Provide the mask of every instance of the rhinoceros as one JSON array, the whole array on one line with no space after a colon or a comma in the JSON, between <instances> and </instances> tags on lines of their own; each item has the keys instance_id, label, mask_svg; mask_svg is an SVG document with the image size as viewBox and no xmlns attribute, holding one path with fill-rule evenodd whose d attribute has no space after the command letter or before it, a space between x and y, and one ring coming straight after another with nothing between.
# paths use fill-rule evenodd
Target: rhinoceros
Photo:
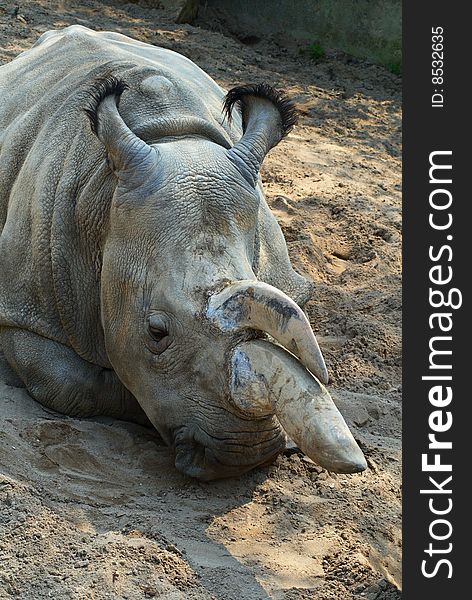
<instances>
[{"instance_id":1,"label":"rhinoceros","mask_svg":"<svg viewBox=\"0 0 472 600\"><path fill-rule=\"evenodd\" d=\"M306 455L333 472L357 472L366 468L366 460L325 387L329 377L320 349L303 308L312 295L313 284L292 269L283 234L264 197L259 172L264 156L293 128L296 113L292 101L266 83L236 86L227 93L185 56L110 32L98 32L76 25L43 34L35 44L0 70L0 344L7 361L33 398L53 411L79 417L105 415L154 426L164 441L174 448L176 469L201 481L236 475L271 461L291 438Z\"/></svg>"}]
</instances>

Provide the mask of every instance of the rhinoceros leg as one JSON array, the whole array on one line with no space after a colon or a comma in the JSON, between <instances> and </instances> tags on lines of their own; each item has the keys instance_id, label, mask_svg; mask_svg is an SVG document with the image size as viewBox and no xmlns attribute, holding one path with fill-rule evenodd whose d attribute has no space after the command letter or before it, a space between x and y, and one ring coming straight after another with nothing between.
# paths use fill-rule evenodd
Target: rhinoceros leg
<instances>
[{"instance_id":1,"label":"rhinoceros leg","mask_svg":"<svg viewBox=\"0 0 472 600\"><path fill-rule=\"evenodd\" d=\"M149 425L150 423L134 397L121 383L114 372L88 362L81 358L71 349L61 344L28 331L14 328L0 329L0 345L9 364L20 378L33 398L48 408L70 416L87 417L105 415Z\"/></svg>"},{"instance_id":2,"label":"rhinoceros leg","mask_svg":"<svg viewBox=\"0 0 472 600\"><path fill-rule=\"evenodd\" d=\"M13 370L6 359L2 350L0 346L0 380L7 385L11 387L18 387L20 388L25 387L24 384L18 376Z\"/></svg>"}]
</instances>

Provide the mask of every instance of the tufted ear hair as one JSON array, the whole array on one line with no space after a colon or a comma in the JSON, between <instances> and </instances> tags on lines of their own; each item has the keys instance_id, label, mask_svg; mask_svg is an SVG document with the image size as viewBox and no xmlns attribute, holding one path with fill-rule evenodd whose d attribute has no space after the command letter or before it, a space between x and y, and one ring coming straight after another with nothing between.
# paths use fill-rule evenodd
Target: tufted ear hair
<instances>
[{"instance_id":1,"label":"tufted ear hair","mask_svg":"<svg viewBox=\"0 0 472 600\"><path fill-rule=\"evenodd\" d=\"M121 96L128 86L125 82L111 75L106 75L97 79L89 92L89 104L84 109L90 121L92 130L105 147L114 172L120 178L125 174L128 179L133 171L141 171L156 165L157 155L155 150L130 130L119 113L118 108Z\"/></svg>"},{"instance_id":2,"label":"tufted ear hair","mask_svg":"<svg viewBox=\"0 0 472 600\"><path fill-rule=\"evenodd\" d=\"M297 121L298 114L294 104L286 95L265 83L233 87L227 94L224 101L223 112L230 123L235 104L239 106L242 114L243 135L239 142L228 151L228 157L239 169L247 181L252 185L256 185L260 168L264 158L271 148L275 146L290 132Z\"/></svg>"}]
</instances>

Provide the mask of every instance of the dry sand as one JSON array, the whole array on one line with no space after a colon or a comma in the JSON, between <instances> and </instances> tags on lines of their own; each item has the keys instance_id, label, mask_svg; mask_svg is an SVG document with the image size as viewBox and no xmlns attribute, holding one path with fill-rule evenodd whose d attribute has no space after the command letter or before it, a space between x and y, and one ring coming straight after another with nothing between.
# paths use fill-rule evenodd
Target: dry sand
<instances>
[{"instance_id":1,"label":"dry sand","mask_svg":"<svg viewBox=\"0 0 472 600\"><path fill-rule=\"evenodd\" d=\"M0 62L6 62L30 46L43 31L76 23L99 29L113 30L186 54L226 88L238 83L264 80L286 90L301 105L301 125L267 158L262 174L268 199L284 231L294 265L316 281L316 295L307 310L324 352L331 377L330 389L368 457L369 471L353 476L331 475L297 453L279 457L274 465L251 472L239 479L206 484L188 480L174 470L172 454L153 432L132 424L110 420L76 420L47 412L21 389L0 383L0 598L43 599L147 598L244 600L248 599L391 600L400 598L401 518L400 396L401 392L401 313L400 80L384 69L332 52L319 64L268 39L249 46L228 33L221 23L214 24L214 32L198 27L172 25L169 10L148 8L151 3L30 1L4 1L0 7Z\"/></svg>"}]
</instances>

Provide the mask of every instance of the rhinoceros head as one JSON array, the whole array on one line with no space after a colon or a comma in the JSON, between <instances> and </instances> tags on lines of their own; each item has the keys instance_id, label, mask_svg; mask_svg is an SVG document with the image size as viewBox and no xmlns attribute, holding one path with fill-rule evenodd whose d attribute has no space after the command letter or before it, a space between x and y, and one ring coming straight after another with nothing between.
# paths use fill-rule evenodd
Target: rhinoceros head
<instances>
[{"instance_id":1,"label":"rhinoceros head","mask_svg":"<svg viewBox=\"0 0 472 600\"><path fill-rule=\"evenodd\" d=\"M365 469L365 459L322 383L327 383L327 371L317 342L302 308L279 289L259 281L252 268L261 193L258 184L260 166L267 152L281 140L295 122L292 104L268 86L236 88L227 94L225 107L228 118L236 101L241 104L244 132L239 142L230 148L196 135L174 135L160 138L156 143L146 143L128 128L116 107L125 85L111 78L101 85L89 114L93 129L105 148L117 181L111 208L109 230L104 244L101 283L102 318L108 356L118 376L135 397L165 441L175 447L177 468L194 478L211 479L233 475L269 461L286 445L286 431L311 458L333 471L352 472Z\"/></svg>"}]
</instances>

